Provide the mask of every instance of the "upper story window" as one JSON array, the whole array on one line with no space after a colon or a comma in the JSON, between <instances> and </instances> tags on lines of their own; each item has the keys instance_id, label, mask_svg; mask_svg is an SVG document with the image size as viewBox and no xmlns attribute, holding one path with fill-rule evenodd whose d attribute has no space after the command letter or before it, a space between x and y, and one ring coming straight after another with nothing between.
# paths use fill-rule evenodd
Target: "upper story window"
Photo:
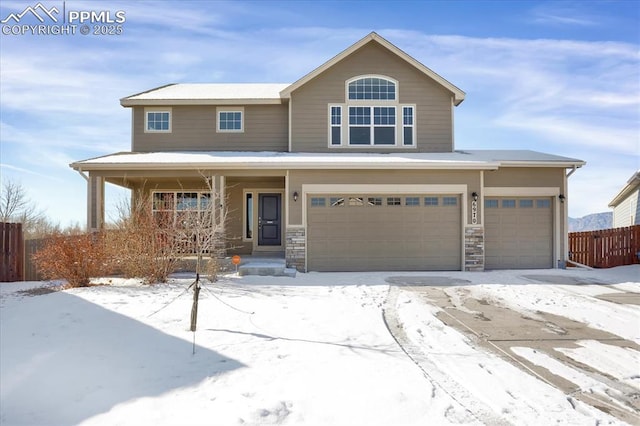
<instances>
[{"instance_id":1,"label":"upper story window","mask_svg":"<svg viewBox=\"0 0 640 426\"><path fill-rule=\"evenodd\" d=\"M171 132L171 109L145 109L145 132Z\"/></svg>"},{"instance_id":2,"label":"upper story window","mask_svg":"<svg viewBox=\"0 0 640 426\"><path fill-rule=\"evenodd\" d=\"M396 107L349 107L349 145L395 145L395 129Z\"/></svg>"},{"instance_id":3,"label":"upper story window","mask_svg":"<svg viewBox=\"0 0 640 426\"><path fill-rule=\"evenodd\" d=\"M348 100L396 100L396 83L388 79L377 77L362 77L348 83Z\"/></svg>"},{"instance_id":4,"label":"upper story window","mask_svg":"<svg viewBox=\"0 0 640 426\"><path fill-rule=\"evenodd\" d=\"M234 108L233 110L229 109L221 108L217 108L217 132L244 132L244 112L243 108Z\"/></svg>"},{"instance_id":5,"label":"upper story window","mask_svg":"<svg viewBox=\"0 0 640 426\"><path fill-rule=\"evenodd\" d=\"M390 77L375 75L361 75L345 81L345 96L344 103L340 102L328 105L328 143L331 148L367 147L390 148L412 148L416 146L416 106L411 104L403 104L399 102L398 82Z\"/></svg>"}]
</instances>

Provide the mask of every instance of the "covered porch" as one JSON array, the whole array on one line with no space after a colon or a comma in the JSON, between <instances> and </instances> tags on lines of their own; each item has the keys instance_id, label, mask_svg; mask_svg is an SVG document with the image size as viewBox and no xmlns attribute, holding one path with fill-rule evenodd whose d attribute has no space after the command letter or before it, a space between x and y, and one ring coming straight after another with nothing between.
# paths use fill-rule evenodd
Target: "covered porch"
<instances>
[{"instance_id":1,"label":"covered porch","mask_svg":"<svg viewBox=\"0 0 640 426\"><path fill-rule=\"evenodd\" d=\"M124 170L78 170L87 181L87 230L92 231L104 229L106 223L105 214L105 184L110 183L130 190L132 203L141 197L152 200L150 207L154 214L170 214L177 215L182 211L190 210L209 209L218 222L224 228L227 254L255 255L264 254L284 258L286 213L286 172L270 170L190 170L186 169L165 171L133 169Z\"/></svg>"}]
</instances>

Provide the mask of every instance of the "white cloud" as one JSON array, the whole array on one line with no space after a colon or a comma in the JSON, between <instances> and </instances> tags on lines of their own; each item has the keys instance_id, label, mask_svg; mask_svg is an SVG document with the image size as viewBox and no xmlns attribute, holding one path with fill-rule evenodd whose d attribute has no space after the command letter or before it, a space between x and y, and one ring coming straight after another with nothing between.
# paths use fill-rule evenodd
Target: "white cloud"
<instances>
[{"instance_id":1,"label":"white cloud","mask_svg":"<svg viewBox=\"0 0 640 426\"><path fill-rule=\"evenodd\" d=\"M293 82L369 33L371 28L296 27L296 12L285 9L269 11L290 24L285 28L264 20L268 8L260 3L219 2L202 7L200 2L100 2L100 9L126 10L125 32L121 37L85 38L3 38L0 65L2 69L0 130L5 164L26 170L37 170L37 163L47 162L66 177L69 162L130 148L130 111L119 106L119 98L171 82ZM598 159L617 151L621 156L638 155L640 96L640 56L637 45L620 42L468 37L389 28L377 32L466 92L468 98L457 110L456 127L459 134L473 135L473 140L456 141L460 148L501 148L505 142L494 135L518 136L521 141L536 140L533 149L583 158L585 149L594 153L591 163L570 179L577 184L591 176L590 169L616 168L616 158L601 166ZM590 17L560 13L556 10L540 10L539 15L551 21L574 16L576 26L587 25ZM97 3L69 0L68 7L94 9ZM601 206L606 195L592 195L583 202ZM3 2L3 10L24 8L24 2ZM611 173L599 186L618 178Z\"/></svg>"}]
</instances>

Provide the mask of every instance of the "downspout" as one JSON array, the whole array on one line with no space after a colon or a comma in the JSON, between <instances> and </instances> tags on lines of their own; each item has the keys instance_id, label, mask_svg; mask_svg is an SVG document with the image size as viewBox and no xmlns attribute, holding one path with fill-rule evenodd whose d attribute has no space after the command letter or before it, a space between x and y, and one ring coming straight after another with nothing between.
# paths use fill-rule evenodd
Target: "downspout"
<instances>
[{"instance_id":1,"label":"downspout","mask_svg":"<svg viewBox=\"0 0 640 426\"><path fill-rule=\"evenodd\" d=\"M79 170L76 170L85 180L88 184L89 180L89 177L85 175L83 171L81 169L77 169Z\"/></svg>"},{"instance_id":2,"label":"downspout","mask_svg":"<svg viewBox=\"0 0 640 426\"><path fill-rule=\"evenodd\" d=\"M574 164L570 171L565 175L563 185L563 193L566 197L562 203L563 215L563 269L569 261L570 263L569 254L569 240L568 235L569 231L568 216L568 199L567 195L568 191L568 179L571 175L577 171L578 167Z\"/></svg>"},{"instance_id":3,"label":"downspout","mask_svg":"<svg viewBox=\"0 0 640 426\"><path fill-rule=\"evenodd\" d=\"M566 178L568 179L576 170L577 172L578 167L574 165L572 168L572 170L566 174ZM566 187L565 190L566 192Z\"/></svg>"},{"instance_id":4,"label":"downspout","mask_svg":"<svg viewBox=\"0 0 640 426\"><path fill-rule=\"evenodd\" d=\"M91 209L90 180L88 176L80 169L75 170L85 179L87 185L86 206L87 210L86 227L87 231L91 229L90 224L91 226Z\"/></svg>"}]
</instances>

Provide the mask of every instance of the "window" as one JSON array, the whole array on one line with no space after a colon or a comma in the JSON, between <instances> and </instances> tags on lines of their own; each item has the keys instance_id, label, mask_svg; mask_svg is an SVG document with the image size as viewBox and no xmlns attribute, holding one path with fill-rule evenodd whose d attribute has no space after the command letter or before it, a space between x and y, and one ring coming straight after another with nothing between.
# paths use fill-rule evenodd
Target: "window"
<instances>
[{"instance_id":1,"label":"window","mask_svg":"<svg viewBox=\"0 0 640 426\"><path fill-rule=\"evenodd\" d=\"M420 198L418 197L406 197L405 200L405 205L408 206L419 206L420 204Z\"/></svg>"},{"instance_id":2,"label":"window","mask_svg":"<svg viewBox=\"0 0 640 426\"><path fill-rule=\"evenodd\" d=\"M349 107L349 145L395 145L395 141L396 107Z\"/></svg>"},{"instance_id":3,"label":"window","mask_svg":"<svg viewBox=\"0 0 640 426\"><path fill-rule=\"evenodd\" d=\"M176 210L182 211L189 210L198 210L198 192L193 192L191 193L177 193L177 201Z\"/></svg>"},{"instance_id":4,"label":"window","mask_svg":"<svg viewBox=\"0 0 640 426\"><path fill-rule=\"evenodd\" d=\"M364 199L361 197L349 197L349 206L364 206Z\"/></svg>"},{"instance_id":5,"label":"window","mask_svg":"<svg viewBox=\"0 0 640 426\"><path fill-rule=\"evenodd\" d=\"M342 107L338 106L331 106L330 111L330 145L341 145L342 115Z\"/></svg>"},{"instance_id":6,"label":"window","mask_svg":"<svg viewBox=\"0 0 640 426\"><path fill-rule=\"evenodd\" d=\"M331 197L330 200L330 206L333 207L341 207L345 205L345 201L344 198L340 197Z\"/></svg>"},{"instance_id":7,"label":"window","mask_svg":"<svg viewBox=\"0 0 640 426\"><path fill-rule=\"evenodd\" d=\"M548 199L537 199L536 202L536 207L539 208L549 208L550 206L550 200Z\"/></svg>"},{"instance_id":8,"label":"window","mask_svg":"<svg viewBox=\"0 0 640 426\"><path fill-rule=\"evenodd\" d=\"M392 81L383 78L375 77L365 77L352 81L348 83L348 100L396 100L396 84Z\"/></svg>"},{"instance_id":9,"label":"window","mask_svg":"<svg viewBox=\"0 0 640 426\"><path fill-rule=\"evenodd\" d=\"M506 200L502 200L502 208L515 208L516 206L516 201L512 199L504 199Z\"/></svg>"},{"instance_id":10,"label":"window","mask_svg":"<svg viewBox=\"0 0 640 426\"><path fill-rule=\"evenodd\" d=\"M211 203L211 192L202 192L194 191L192 192L153 192L152 210L154 215L157 219L168 225L173 223L177 220L191 220L195 217L208 220L213 218L205 216L210 213ZM198 213L198 216L191 216L192 212Z\"/></svg>"},{"instance_id":11,"label":"window","mask_svg":"<svg viewBox=\"0 0 640 426\"><path fill-rule=\"evenodd\" d=\"M403 145L408 146L413 145L414 143L413 131L414 127L414 108L410 106L408 107L402 107L403 113Z\"/></svg>"},{"instance_id":12,"label":"window","mask_svg":"<svg viewBox=\"0 0 640 426\"><path fill-rule=\"evenodd\" d=\"M333 148L346 147L381 147L412 148L416 146L416 113L414 105L403 105L399 103L398 82L389 77L381 76L359 76L345 82L345 104L328 105L328 146Z\"/></svg>"},{"instance_id":13,"label":"window","mask_svg":"<svg viewBox=\"0 0 640 426\"><path fill-rule=\"evenodd\" d=\"M387 205L390 206L397 206L401 205L401 198L399 197L388 197L387 200Z\"/></svg>"},{"instance_id":14,"label":"window","mask_svg":"<svg viewBox=\"0 0 640 426\"><path fill-rule=\"evenodd\" d=\"M369 197L367 201L367 204L370 206L381 206L382 204L382 197Z\"/></svg>"},{"instance_id":15,"label":"window","mask_svg":"<svg viewBox=\"0 0 640 426\"><path fill-rule=\"evenodd\" d=\"M326 203L326 202L325 198L321 197L312 197L311 200L311 206L314 207L325 207Z\"/></svg>"},{"instance_id":16,"label":"window","mask_svg":"<svg viewBox=\"0 0 640 426\"><path fill-rule=\"evenodd\" d=\"M519 200L519 207L522 208L532 208L533 206L533 200L529 199L521 199L523 200Z\"/></svg>"},{"instance_id":17,"label":"window","mask_svg":"<svg viewBox=\"0 0 640 426\"><path fill-rule=\"evenodd\" d=\"M498 200L496 199L485 199L485 208L498 208Z\"/></svg>"},{"instance_id":18,"label":"window","mask_svg":"<svg viewBox=\"0 0 640 426\"><path fill-rule=\"evenodd\" d=\"M243 132L243 118L242 120L243 112L241 111L218 111L218 126L217 130L220 132Z\"/></svg>"},{"instance_id":19,"label":"window","mask_svg":"<svg viewBox=\"0 0 640 426\"><path fill-rule=\"evenodd\" d=\"M245 217L244 236L246 240L251 240L253 236L253 193L246 193L245 198Z\"/></svg>"},{"instance_id":20,"label":"window","mask_svg":"<svg viewBox=\"0 0 640 426\"><path fill-rule=\"evenodd\" d=\"M427 206L438 206L438 197L425 197L424 200L424 205Z\"/></svg>"},{"instance_id":21,"label":"window","mask_svg":"<svg viewBox=\"0 0 640 426\"><path fill-rule=\"evenodd\" d=\"M443 197L443 206L456 206L457 204L457 197Z\"/></svg>"},{"instance_id":22,"label":"window","mask_svg":"<svg viewBox=\"0 0 640 426\"><path fill-rule=\"evenodd\" d=\"M170 111L146 111L146 117L145 132L171 132Z\"/></svg>"}]
</instances>

